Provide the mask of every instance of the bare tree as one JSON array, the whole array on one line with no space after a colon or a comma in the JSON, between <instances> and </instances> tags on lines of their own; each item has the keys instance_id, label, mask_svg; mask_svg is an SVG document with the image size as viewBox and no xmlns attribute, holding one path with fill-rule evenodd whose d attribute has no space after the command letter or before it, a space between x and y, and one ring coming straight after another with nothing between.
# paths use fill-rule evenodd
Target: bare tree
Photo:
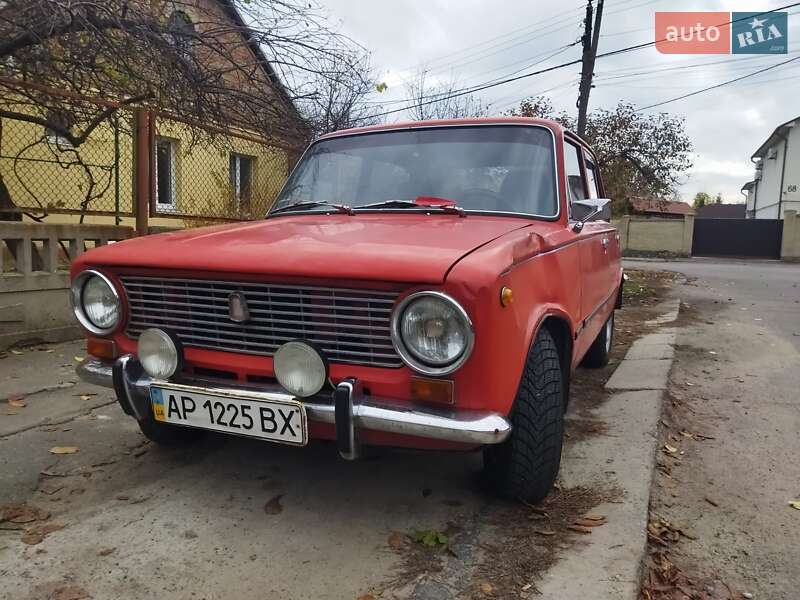
<instances>
[{"instance_id":1,"label":"bare tree","mask_svg":"<svg viewBox=\"0 0 800 600\"><path fill-rule=\"evenodd\" d=\"M203 123L244 128L271 139L302 145L309 133L309 125L295 107L319 94L319 90L346 80L353 89L365 84L361 50L347 38L329 29L320 8L306 0L0 0L0 117L39 125L69 148L70 160L80 161L80 147L99 126L110 121L120 107L145 105ZM0 210L14 207L0 173ZM87 96L101 96L107 103L87 102Z\"/></svg>"},{"instance_id":2,"label":"bare tree","mask_svg":"<svg viewBox=\"0 0 800 600\"><path fill-rule=\"evenodd\" d=\"M368 55L364 54L360 56L334 59L333 64L335 68L338 61L343 60L348 64L357 65L355 70L334 68L335 76L318 80L317 89L310 97L299 102L298 106L305 117L314 135L318 135L347 128L376 124L380 121L377 115L381 109L379 103L371 102L367 99L375 93L377 84L376 79L371 69Z\"/></svg>"},{"instance_id":3,"label":"bare tree","mask_svg":"<svg viewBox=\"0 0 800 600\"><path fill-rule=\"evenodd\" d=\"M408 110L414 120L444 119L485 116L491 107L470 93L463 93L456 81L451 80L441 83L430 83L428 71L422 70L407 85L407 90L410 101L414 105Z\"/></svg>"}]
</instances>

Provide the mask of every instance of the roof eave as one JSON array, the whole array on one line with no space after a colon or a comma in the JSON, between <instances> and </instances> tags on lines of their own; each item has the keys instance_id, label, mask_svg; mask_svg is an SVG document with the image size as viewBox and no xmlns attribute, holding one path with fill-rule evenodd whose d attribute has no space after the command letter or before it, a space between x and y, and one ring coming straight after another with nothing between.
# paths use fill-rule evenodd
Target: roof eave
<instances>
[{"instance_id":1,"label":"roof eave","mask_svg":"<svg viewBox=\"0 0 800 600\"><path fill-rule=\"evenodd\" d=\"M782 138L785 136L781 132L782 129L793 125L796 121L800 119L800 115L776 127L767 139L751 156L751 160L757 158L763 158L766 153L766 150L773 145L774 140Z\"/></svg>"}]
</instances>

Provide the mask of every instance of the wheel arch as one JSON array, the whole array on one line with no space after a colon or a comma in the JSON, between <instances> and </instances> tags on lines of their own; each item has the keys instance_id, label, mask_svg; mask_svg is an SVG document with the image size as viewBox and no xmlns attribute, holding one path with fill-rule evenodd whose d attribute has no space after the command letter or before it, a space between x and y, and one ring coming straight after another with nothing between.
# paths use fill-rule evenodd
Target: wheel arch
<instances>
[{"instance_id":1,"label":"wheel arch","mask_svg":"<svg viewBox=\"0 0 800 600\"><path fill-rule=\"evenodd\" d=\"M573 354L573 339L572 330L567 320L563 316L555 314L549 314L544 317L531 342L532 345L541 328L545 328L553 338L556 344L560 360L563 380L564 398L564 408L566 409L569 403L569 396Z\"/></svg>"}]
</instances>

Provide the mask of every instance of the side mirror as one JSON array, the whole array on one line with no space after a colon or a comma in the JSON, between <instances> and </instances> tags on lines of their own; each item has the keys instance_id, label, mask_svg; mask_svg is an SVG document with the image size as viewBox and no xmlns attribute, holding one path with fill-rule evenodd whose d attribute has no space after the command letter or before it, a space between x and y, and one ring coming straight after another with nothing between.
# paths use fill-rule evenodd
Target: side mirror
<instances>
[{"instance_id":1,"label":"side mirror","mask_svg":"<svg viewBox=\"0 0 800 600\"><path fill-rule=\"evenodd\" d=\"M576 233L581 231L583 229L585 222L590 221L599 214L602 213L606 206L611 203L611 199L605 198L593 198L587 199L573 201L572 204L573 209L576 207L580 207L586 211L585 215L577 219L572 228Z\"/></svg>"}]
</instances>

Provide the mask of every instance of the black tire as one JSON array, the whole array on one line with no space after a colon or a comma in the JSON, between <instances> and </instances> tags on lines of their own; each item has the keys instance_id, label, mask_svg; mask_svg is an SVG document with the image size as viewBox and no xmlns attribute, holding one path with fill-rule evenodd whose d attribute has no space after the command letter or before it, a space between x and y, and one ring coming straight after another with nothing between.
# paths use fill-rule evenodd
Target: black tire
<instances>
[{"instance_id":1,"label":"black tire","mask_svg":"<svg viewBox=\"0 0 800 600\"><path fill-rule=\"evenodd\" d=\"M613 344L614 326L614 312L612 312L608 319L604 324L600 332L586 354L583 361L583 365L590 368L602 368L608 364L611 350Z\"/></svg>"},{"instance_id":2,"label":"black tire","mask_svg":"<svg viewBox=\"0 0 800 600\"><path fill-rule=\"evenodd\" d=\"M141 431L149 440L159 445L169 447L175 447L184 446L196 442L205 436L206 432L200 429L178 426L159 422L151 417L141 421L137 421Z\"/></svg>"},{"instance_id":3,"label":"black tire","mask_svg":"<svg viewBox=\"0 0 800 600\"><path fill-rule=\"evenodd\" d=\"M559 471L563 442L564 386L563 375L556 343L548 330L542 327L530 349L510 418L512 426L511 436L504 443L487 447L484 451L484 467L487 478L497 493L504 498L535 503L544 499L551 489Z\"/></svg>"}]
</instances>

